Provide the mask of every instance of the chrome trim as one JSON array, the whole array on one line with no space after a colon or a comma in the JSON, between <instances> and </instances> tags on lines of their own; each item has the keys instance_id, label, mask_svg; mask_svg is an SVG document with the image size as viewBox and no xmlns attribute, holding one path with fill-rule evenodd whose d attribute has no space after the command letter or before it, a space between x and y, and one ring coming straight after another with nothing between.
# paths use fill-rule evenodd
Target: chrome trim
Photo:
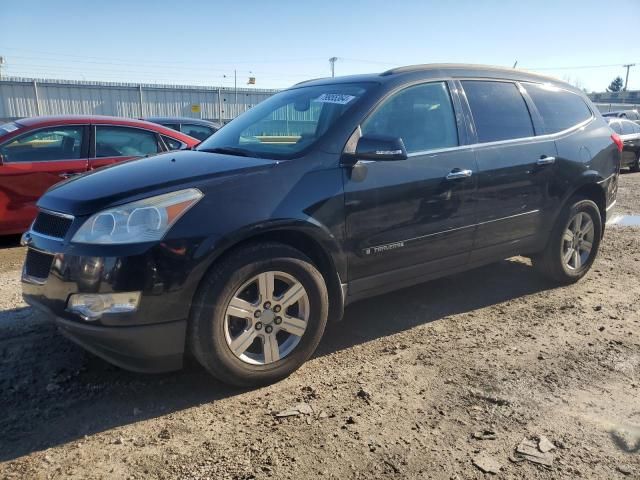
<instances>
[{"instance_id":1,"label":"chrome trim","mask_svg":"<svg viewBox=\"0 0 640 480\"><path fill-rule=\"evenodd\" d=\"M606 207L606 210L607 212L615 206L617 202L617 199L615 199L610 205Z\"/></svg>"},{"instance_id":2,"label":"chrome trim","mask_svg":"<svg viewBox=\"0 0 640 480\"><path fill-rule=\"evenodd\" d=\"M31 235L50 240L60 241L64 240L64 237L55 237L47 235L31 230L30 229L27 233ZM44 253L49 253L47 252L41 252Z\"/></svg>"},{"instance_id":3,"label":"chrome trim","mask_svg":"<svg viewBox=\"0 0 640 480\"><path fill-rule=\"evenodd\" d=\"M597 184L599 184L603 183L607 181L616 175L616 173L613 173L604 179L597 182Z\"/></svg>"},{"instance_id":4,"label":"chrome trim","mask_svg":"<svg viewBox=\"0 0 640 480\"><path fill-rule=\"evenodd\" d=\"M467 178L471 177L473 173L472 170L468 169L463 169L465 170L450 171L446 176L446 180L453 180Z\"/></svg>"},{"instance_id":5,"label":"chrome trim","mask_svg":"<svg viewBox=\"0 0 640 480\"><path fill-rule=\"evenodd\" d=\"M416 241L435 236L470 228L485 225L487 224L519 217L540 212L540 209L530 211L521 213L477 223L460 227L458 227L442 231L402 240L396 242L392 242L393 245ZM368 249L373 250L391 244L381 244L376 246L367 247L361 250L364 252ZM384 249L379 251L385 251Z\"/></svg>"},{"instance_id":6,"label":"chrome trim","mask_svg":"<svg viewBox=\"0 0 640 480\"><path fill-rule=\"evenodd\" d=\"M513 139L503 140L491 142L477 143L439 149L435 149L409 153L408 157L420 156L429 154L433 154L452 151L468 149L489 147L524 142L534 143L559 138L559 137L573 133L579 129L584 127L596 119L593 115L590 118L565 130L555 133L536 136L524 137Z\"/></svg>"},{"instance_id":7,"label":"chrome trim","mask_svg":"<svg viewBox=\"0 0 640 480\"><path fill-rule=\"evenodd\" d=\"M49 210L45 208L39 208L39 211L44 212L45 212L52 215L61 217L73 220L76 218L72 215L60 212Z\"/></svg>"}]
</instances>

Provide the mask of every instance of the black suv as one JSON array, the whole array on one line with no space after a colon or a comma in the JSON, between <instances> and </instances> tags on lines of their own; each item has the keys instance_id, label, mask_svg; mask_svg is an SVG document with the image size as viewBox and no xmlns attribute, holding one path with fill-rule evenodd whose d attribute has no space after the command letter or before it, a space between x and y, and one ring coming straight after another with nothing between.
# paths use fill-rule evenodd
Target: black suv
<instances>
[{"instance_id":1,"label":"black suv","mask_svg":"<svg viewBox=\"0 0 640 480\"><path fill-rule=\"evenodd\" d=\"M327 321L338 321L347 303L520 254L532 257L534 265L558 283L576 282L589 270L599 249L607 213L616 198L622 143L582 92L563 82L514 70L464 65L427 65L394 69L384 73L304 82L270 97L223 128L192 151L171 152L89 173L54 187L39 200L40 213L22 242L29 247L22 278L25 301L48 312L66 336L107 360L128 369L151 372L181 368L185 352L191 352L204 367L221 380L242 386L269 383L287 376L311 356L322 337Z\"/></svg>"}]
</instances>

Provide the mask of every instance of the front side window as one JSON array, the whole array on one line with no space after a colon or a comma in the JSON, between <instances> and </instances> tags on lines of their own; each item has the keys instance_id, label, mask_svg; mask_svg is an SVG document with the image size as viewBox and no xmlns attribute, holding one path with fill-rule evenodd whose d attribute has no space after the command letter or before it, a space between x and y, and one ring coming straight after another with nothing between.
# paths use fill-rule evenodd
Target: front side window
<instances>
[{"instance_id":1,"label":"front side window","mask_svg":"<svg viewBox=\"0 0 640 480\"><path fill-rule=\"evenodd\" d=\"M524 99L515 84L510 82L488 81L481 81L471 80L462 82L471 110L480 143L529 137L534 135L533 125L529 111Z\"/></svg>"},{"instance_id":2,"label":"front side window","mask_svg":"<svg viewBox=\"0 0 640 480\"><path fill-rule=\"evenodd\" d=\"M95 147L95 154L96 158L124 156L143 156L155 154L159 151L157 139L155 133L139 129L124 127L96 126Z\"/></svg>"},{"instance_id":3,"label":"front side window","mask_svg":"<svg viewBox=\"0 0 640 480\"><path fill-rule=\"evenodd\" d=\"M359 101L371 84L367 83L336 83L324 85L298 87L275 94L244 113L200 144L196 150L278 159L291 159L296 157L323 137L330 128L350 109Z\"/></svg>"},{"instance_id":4,"label":"front side window","mask_svg":"<svg viewBox=\"0 0 640 480\"><path fill-rule=\"evenodd\" d=\"M42 129L32 133L28 133L10 141L0 147L0 153L7 162L28 162L47 161L80 159L82 155L82 148L83 126L65 126Z\"/></svg>"},{"instance_id":5,"label":"front side window","mask_svg":"<svg viewBox=\"0 0 640 480\"><path fill-rule=\"evenodd\" d=\"M211 136L215 131L211 128L206 126L194 124L181 124L181 132L192 137L202 141Z\"/></svg>"},{"instance_id":6,"label":"front side window","mask_svg":"<svg viewBox=\"0 0 640 480\"><path fill-rule=\"evenodd\" d=\"M577 94L548 85L532 84L523 84L526 90L542 117L547 133L554 133L568 129L590 118L593 114L583 99Z\"/></svg>"},{"instance_id":7,"label":"front side window","mask_svg":"<svg viewBox=\"0 0 640 480\"><path fill-rule=\"evenodd\" d=\"M362 124L362 135L372 134L383 135L402 138L408 153L458 146L458 137L455 116L449 92L445 82L438 82L419 85L407 88L395 94L388 99Z\"/></svg>"}]
</instances>

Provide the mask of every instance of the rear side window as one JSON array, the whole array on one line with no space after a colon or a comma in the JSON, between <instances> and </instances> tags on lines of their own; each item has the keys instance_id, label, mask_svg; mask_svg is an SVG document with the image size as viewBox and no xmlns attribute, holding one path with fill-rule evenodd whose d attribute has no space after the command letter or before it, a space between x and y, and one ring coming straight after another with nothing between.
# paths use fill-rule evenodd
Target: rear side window
<instances>
[{"instance_id":1,"label":"rear side window","mask_svg":"<svg viewBox=\"0 0 640 480\"><path fill-rule=\"evenodd\" d=\"M124 127L117 127L97 126L95 142L96 158L124 156L142 156L154 154L159 151L157 139L155 133L139 129Z\"/></svg>"},{"instance_id":2,"label":"rear side window","mask_svg":"<svg viewBox=\"0 0 640 480\"><path fill-rule=\"evenodd\" d=\"M0 152L7 162L30 162L80 159L82 155L82 148L83 126L62 126L42 129L32 133L28 133L9 142L0 147Z\"/></svg>"},{"instance_id":3,"label":"rear side window","mask_svg":"<svg viewBox=\"0 0 640 480\"><path fill-rule=\"evenodd\" d=\"M612 130L618 134L622 134L622 130L620 124L620 122L614 121L612 123L611 121L609 125L612 129Z\"/></svg>"},{"instance_id":4,"label":"rear side window","mask_svg":"<svg viewBox=\"0 0 640 480\"><path fill-rule=\"evenodd\" d=\"M408 153L458 146L458 138L455 117L448 89L444 82L438 82L419 85L407 88L393 95L382 104L362 125L362 135L377 134L402 138Z\"/></svg>"},{"instance_id":5,"label":"rear side window","mask_svg":"<svg viewBox=\"0 0 640 480\"><path fill-rule=\"evenodd\" d=\"M524 99L515 84L510 82L482 81L461 81L469 103L480 143L535 136L530 114Z\"/></svg>"},{"instance_id":6,"label":"rear side window","mask_svg":"<svg viewBox=\"0 0 640 480\"><path fill-rule=\"evenodd\" d=\"M552 86L533 84L524 84L525 88L536 106L544 122L546 129L546 133L555 133L572 127L590 118L592 113L581 96Z\"/></svg>"},{"instance_id":7,"label":"rear side window","mask_svg":"<svg viewBox=\"0 0 640 480\"><path fill-rule=\"evenodd\" d=\"M620 122L622 129L622 134L626 135L629 134L637 133L635 128L636 126L633 122L629 121L623 121L621 122Z\"/></svg>"},{"instance_id":8,"label":"rear side window","mask_svg":"<svg viewBox=\"0 0 640 480\"><path fill-rule=\"evenodd\" d=\"M182 133L183 133L199 140L204 140L213 134L214 130L206 126L199 125L193 124L182 124L180 129Z\"/></svg>"}]
</instances>

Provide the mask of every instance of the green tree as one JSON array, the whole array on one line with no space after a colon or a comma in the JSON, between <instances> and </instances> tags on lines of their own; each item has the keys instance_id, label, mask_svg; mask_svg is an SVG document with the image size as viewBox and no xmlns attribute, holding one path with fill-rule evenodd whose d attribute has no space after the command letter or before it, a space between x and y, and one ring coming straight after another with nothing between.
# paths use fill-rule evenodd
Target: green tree
<instances>
[{"instance_id":1,"label":"green tree","mask_svg":"<svg viewBox=\"0 0 640 480\"><path fill-rule=\"evenodd\" d=\"M606 89L610 92L618 92L622 90L624 84L623 79L619 76L617 76L610 84Z\"/></svg>"}]
</instances>

